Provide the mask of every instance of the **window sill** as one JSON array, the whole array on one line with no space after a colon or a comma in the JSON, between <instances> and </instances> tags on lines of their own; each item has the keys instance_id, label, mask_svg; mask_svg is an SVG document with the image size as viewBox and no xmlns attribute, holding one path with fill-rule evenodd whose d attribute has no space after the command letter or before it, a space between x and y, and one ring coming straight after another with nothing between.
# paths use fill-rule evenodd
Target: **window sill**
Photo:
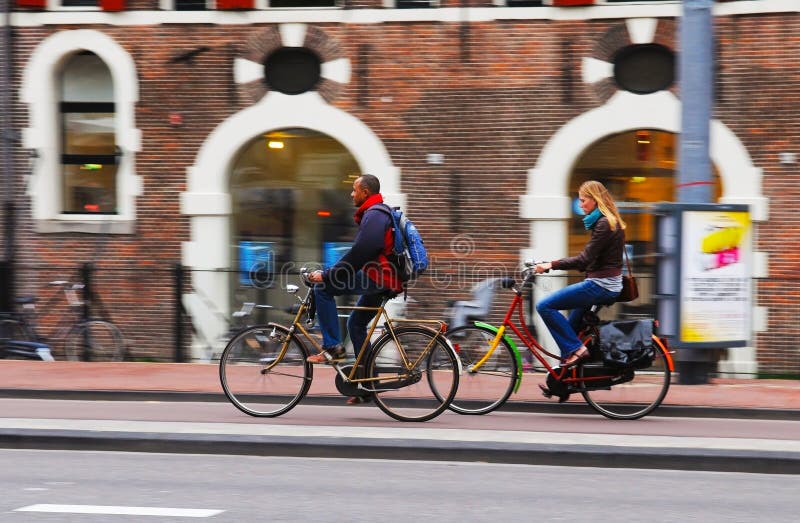
<instances>
[{"instance_id":1,"label":"window sill","mask_svg":"<svg viewBox=\"0 0 800 523\"><path fill-rule=\"evenodd\" d=\"M46 220L37 220L35 223L36 232L45 234L62 233L114 234L134 234L136 229L135 221L118 219L108 216L86 217L86 218L70 215L68 219Z\"/></svg>"}]
</instances>

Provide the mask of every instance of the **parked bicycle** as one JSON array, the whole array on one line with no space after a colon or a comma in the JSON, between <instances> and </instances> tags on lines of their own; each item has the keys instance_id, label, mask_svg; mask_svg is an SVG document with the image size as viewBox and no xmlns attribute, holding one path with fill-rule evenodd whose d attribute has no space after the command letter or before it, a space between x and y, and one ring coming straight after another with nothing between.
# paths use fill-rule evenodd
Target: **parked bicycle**
<instances>
[{"instance_id":1,"label":"parked bicycle","mask_svg":"<svg viewBox=\"0 0 800 523\"><path fill-rule=\"evenodd\" d=\"M530 261L522 272L522 283L518 284L514 278L503 278L500 283L501 288L514 290L515 295L500 326L494 326L484 322L477 322L448 331L447 335L461 358L464 371L457 396L450 404L450 409L463 414L486 414L502 406L514 391L519 389L523 377L520 351L507 331L512 331L547 373L547 390L563 402L572 394L579 393L592 408L604 416L614 419L638 419L650 413L660 405L668 391L674 364L665 340L651 332L649 343L634 348L641 351L635 361L614 363L604 351L600 334L600 321L596 312L612 303L595 306L584 318L585 325L579 336L590 350L592 358L571 368L556 367L550 364L545 356L560 360L559 356L548 351L539 343L526 324L523 293L531 288L535 279L534 264ZM516 324L513 317L516 311L519 318Z\"/></svg>"},{"instance_id":2,"label":"parked bicycle","mask_svg":"<svg viewBox=\"0 0 800 523\"><path fill-rule=\"evenodd\" d=\"M340 306L339 310L375 310L375 318L371 323L364 343L355 361L316 367L317 371L334 380L338 391L345 396L371 396L378 407L389 416L400 421L427 421L443 413L456 395L460 373L459 360L452 346L443 334L446 325L442 321L390 318L385 308L388 297L377 307ZM300 274L307 289L304 299L298 296L299 307L290 326L273 323L248 328L238 333L224 349L220 363L220 380L226 396L238 409L252 416L274 417L286 413L299 403L309 390L315 368L305 360L309 354L309 345L317 351L322 351L321 342L309 332L315 317L313 286L307 279L308 274L304 269ZM300 289L297 285L287 285L286 292L296 295ZM375 333L380 333L368 349L369 341Z\"/></svg>"},{"instance_id":3,"label":"parked bicycle","mask_svg":"<svg viewBox=\"0 0 800 523\"><path fill-rule=\"evenodd\" d=\"M17 346L12 341L33 343L49 348L51 340L63 340L64 355L67 360L104 361L122 361L125 356L124 338L119 328L109 321L92 317L86 318L84 313L85 303L81 295L84 289L84 285L61 280L49 282L50 286L58 287L58 291L44 304L43 310L50 310L64 296L68 305L69 313L61 317L52 334L46 337L40 334L37 318L36 297L28 296L17 298L16 302L21 308L21 312L5 312L0 315L0 331L5 333L7 347Z\"/></svg>"}]
</instances>

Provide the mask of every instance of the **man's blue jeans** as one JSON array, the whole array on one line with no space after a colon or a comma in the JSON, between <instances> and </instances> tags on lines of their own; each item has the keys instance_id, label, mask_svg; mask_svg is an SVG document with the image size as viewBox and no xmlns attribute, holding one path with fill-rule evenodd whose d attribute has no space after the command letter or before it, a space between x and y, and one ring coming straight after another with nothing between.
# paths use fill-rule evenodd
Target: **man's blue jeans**
<instances>
[{"instance_id":1,"label":"man's blue jeans","mask_svg":"<svg viewBox=\"0 0 800 523\"><path fill-rule=\"evenodd\" d=\"M389 291L368 278L363 272L359 271L345 282L338 282L334 285L317 284L314 288L316 302L318 323L323 337L323 346L327 348L342 343L335 297L343 295L361 295L355 306L362 307L378 307ZM357 357L367 336L367 327L370 321L374 318L376 311L362 310L353 310L350 315L347 322L347 329Z\"/></svg>"},{"instance_id":2,"label":"man's blue jeans","mask_svg":"<svg viewBox=\"0 0 800 523\"><path fill-rule=\"evenodd\" d=\"M581 328L583 316L593 305L610 302L620 293L610 291L591 281L585 281L565 287L549 295L540 301L535 308L548 328L560 350L562 357L566 358L581 347L582 343L576 333ZM562 314L560 310L570 310L569 320Z\"/></svg>"}]
</instances>

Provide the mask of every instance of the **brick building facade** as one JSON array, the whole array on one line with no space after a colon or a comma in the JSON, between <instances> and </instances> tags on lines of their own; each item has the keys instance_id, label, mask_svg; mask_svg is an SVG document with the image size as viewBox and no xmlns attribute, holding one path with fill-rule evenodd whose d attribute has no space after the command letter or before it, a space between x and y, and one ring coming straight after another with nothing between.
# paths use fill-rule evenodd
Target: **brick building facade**
<instances>
[{"instance_id":1,"label":"brick building facade","mask_svg":"<svg viewBox=\"0 0 800 523\"><path fill-rule=\"evenodd\" d=\"M129 353L136 358L170 359L172 352L172 266L178 263L192 271L184 301L208 338L225 330L221 320L247 292L233 288L228 270L238 267L232 222L237 204L231 196L231 173L245 145L267 132L284 129L306 129L335 139L350 153L361 171L380 176L388 200L403 205L423 230L436 270L413 288L413 315L440 316L447 300L466 298L470 286L484 276L513 273L522 258L553 259L574 251L571 204L576 164L607 137L646 129L673 135L679 131L678 83L646 95L619 88L610 69L616 54L629 45L657 44L678 53L679 2L583 2L577 7L495 0L442 0L429 9L400 9L385 0L329 2L335 7L288 9L220 2L200 11L175 10L172 1L98 2L99 7L63 10L56 4L26 0L13 9L12 125L22 139L13 148L17 293L39 293L45 283L86 262L94 262L97 288L129 340ZM791 156L798 110L789 101L798 98L800 2L793 0L739 1L714 4L717 72L711 157L719 178L719 202L750 204L753 227L754 315L751 348L731 349L720 364L720 371L798 375L800 368L793 318L800 296L794 290L797 235L792 217L797 171ZM64 214L51 188L61 184L59 73L68 57L84 50L96 54L109 69L113 84L116 157L116 209L111 214ZM265 76L265 61L281 48L305 48L320 59L321 81L300 94L279 93ZM505 308L506 299L498 298L495 310Z\"/></svg>"}]
</instances>

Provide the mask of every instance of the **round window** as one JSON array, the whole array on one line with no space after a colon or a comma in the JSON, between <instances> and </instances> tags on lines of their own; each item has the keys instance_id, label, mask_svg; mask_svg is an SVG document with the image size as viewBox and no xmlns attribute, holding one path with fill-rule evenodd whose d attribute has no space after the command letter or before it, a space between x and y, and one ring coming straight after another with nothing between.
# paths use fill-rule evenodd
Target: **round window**
<instances>
[{"instance_id":1,"label":"round window","mask_svg":"<svg viewBox=\"0 0 800 523\"><path fill-rule=\"evenodd\" d=\"M636 94L648 94L669 88L675 81L675 56L672 50L662 45L656 44L638 44L625 47L616 53L613 59L615 81L620 88Z\"/></svg>"},{"instance_id":2,"label":"round window","mask_svg":"<svg viewBox=\"0 0 800 523\"><path fill-rule=\"evenodd\" d=\"M285 94L296 95L312 90L320 82L321 65L319 57L311 51L305 48L288 48L284 47L273 52L266 60L264 65L266 82L270 88Z\"/></svg>"}]
</instances>

